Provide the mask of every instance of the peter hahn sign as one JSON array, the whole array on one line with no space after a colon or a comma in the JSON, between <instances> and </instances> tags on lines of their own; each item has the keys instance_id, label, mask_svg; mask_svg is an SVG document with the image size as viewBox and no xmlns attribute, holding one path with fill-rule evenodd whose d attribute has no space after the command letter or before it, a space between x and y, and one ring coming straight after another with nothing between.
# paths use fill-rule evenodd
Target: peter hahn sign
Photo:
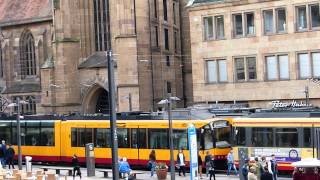
<instances>
[{"instance_id":1,"label":"peter hahn sign","mask_svg":"<svg viewBox=\"0 0 320 180\"><path fill-rule=\"evenodd\" d=\"M296 108L309 107L313 106L311 104L307 104L302 101L298 102L294 100L290 102L282 102L278 100L270 102L272 103L272 108Z\"/></svg>"}]
</instances>

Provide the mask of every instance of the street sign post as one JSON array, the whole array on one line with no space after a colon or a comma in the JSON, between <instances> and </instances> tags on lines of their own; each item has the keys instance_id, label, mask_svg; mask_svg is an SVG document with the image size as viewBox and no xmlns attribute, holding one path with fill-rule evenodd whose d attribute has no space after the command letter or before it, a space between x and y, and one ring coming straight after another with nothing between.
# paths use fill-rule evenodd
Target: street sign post
<instances>
[{"instance_id":1,"label":"street sign post","mask_svg":"<svg viewBox=\"0 0 320 180\"><path fill-rule=\"evenodd\" d=\"M188 128L188 140L190 156L190 180L198 180L198 154L197 143L196 130L193 124L190 124Z\"/></svg>"}]
</instances>

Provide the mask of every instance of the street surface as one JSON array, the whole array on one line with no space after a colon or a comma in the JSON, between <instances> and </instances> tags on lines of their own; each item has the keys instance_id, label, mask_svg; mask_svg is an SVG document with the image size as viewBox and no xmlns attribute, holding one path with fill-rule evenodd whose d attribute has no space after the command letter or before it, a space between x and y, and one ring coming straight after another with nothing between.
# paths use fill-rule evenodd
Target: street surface
<instances>
[{"instance_id":1,"label":"street surface","mask_svg":"<svg viewBox=\"0 0 320 180\"><path fill-rule=\"evenodd\" d=\"M98 172L96 171L95 177L87 177L87 172L86 168L81 168L82 178L82 180L95 180L112 179L111 177L107 178L104 178L102 172ZM137 174L137 179L140 180L157 180L157 176L155 174L154 177L150 177L150 171L140 171L144 173L145 174ZM228 180L239 179L239 177L231 175L229 177L223 174L217 174L216 176L216 180ZM176 176L176 180L189 180L190 178L188 172L186 177L180 176L177 173ZM36 172L42 166L34 165L32 168L33 172ZM278 180L288 180L293 178L278 178ZM72 176L68 176L67 180L73 180L73 178ZM63 170L59 173L64 174L65 174L68 172ZM170 174L168 171L167 180L170 180ZM203 178L203 180L207 180L204 173ZM75 180L79 180L80 179L79 176L75 178ZM65 179L61 177L60 180L65 180ZM113 175L109 173L109 177ZM23 170L25 170L25 167L23 167Z\"/></svg>"}]
</instances>

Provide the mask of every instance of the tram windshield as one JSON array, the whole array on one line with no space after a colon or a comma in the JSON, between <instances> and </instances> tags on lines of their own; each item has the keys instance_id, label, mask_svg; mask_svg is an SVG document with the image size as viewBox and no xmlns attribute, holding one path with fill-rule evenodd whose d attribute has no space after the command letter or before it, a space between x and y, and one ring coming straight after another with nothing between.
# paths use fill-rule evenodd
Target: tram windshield
<instances>
[{"instance_id":1,"label":"tram windshield","mask_svg":"<svg viewBox=\"0 0 320 180\"><path fill-rule=\"evenodd\" d=\"M230 145L231 133L231 128L228 122L223 120L219 121L217 121L213 122L208 125L204 126L204 127L202 130L203 139L204 145L204 149L221 148L226 148L232 146Z\"/></svg>"}]
</instances>

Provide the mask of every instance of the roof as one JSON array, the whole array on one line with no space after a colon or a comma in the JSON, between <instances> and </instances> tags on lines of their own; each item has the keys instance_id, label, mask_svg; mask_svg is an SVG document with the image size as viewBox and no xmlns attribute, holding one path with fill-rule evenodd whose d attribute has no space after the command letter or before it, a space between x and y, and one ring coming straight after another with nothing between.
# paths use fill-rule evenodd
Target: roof
<instances>
[{"instance_id":1,"label":"roof","mask_svg":"<svg viewBox=\"0 0 320 180\"><path fill-rule=\"evenodd\" d=\"M36 22L53 19L52 18L52 0L1 0L0 3L0 26L6 26Z\"/></svg>"},{"instance_id":2,"label":"roof","mask_svg":"<svg viewBox=\"0 0 320 180\"><path fill-rule=\"evenodd\" d=\"M95 53L91 55L84 61L80 64L78 68L80 69L89 68L106 68L107 66L106 53L104 52L95 52Z\"/></svg>"},{"instance_id":3,"label":"roof","mask_svg":"<svg viewBox=\"0 0 320 180\"><path fill-rule=\"evenodd\" d=\"M3 93L5 94L20 93L38 92L41 90L40 85L41 84L16 84L12 86L7 88Z\"/></svg>"}]
</instances>

